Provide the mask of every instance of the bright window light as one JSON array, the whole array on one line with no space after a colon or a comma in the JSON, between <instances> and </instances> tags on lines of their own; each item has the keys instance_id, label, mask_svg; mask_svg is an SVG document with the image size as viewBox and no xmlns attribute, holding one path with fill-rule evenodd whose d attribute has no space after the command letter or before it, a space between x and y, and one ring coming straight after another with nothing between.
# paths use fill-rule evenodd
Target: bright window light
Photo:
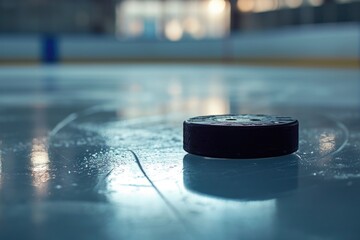
<instances>
[{"instance_id":1,"label":"bright window light","mask_svg":"<svg viewBox=\"0 0 360 240\"><path fill-rule=\"evenodd\" d=\"M262 12L271 11L277 9L278 5L278 2L275 0L257 0L256 2L254 11L257 12Z\"/></svg>"},{"instance_id":2,"label":"bright window light","mask_svg":"<svg viewBox=\"0 0 360 240\"><path fill-rule=\"evenodd\" d=\"M224 12L226 6L226 2L223 0L210 0L208 4L208 10L210 14L214 15L218 15Z\"/></svg>"},{"instance_id":3,"label":"bright window light","mask_svg":"<svg viewBox=\"0 0 360 240\"><path fill-rule=\"evenodd\" d=\"M116 33L119 38L138 39L167 39L173 41L185 39L220 38L225 36L229 32L230 24L230 4L225 0L191 0L187 1L179 0L151 0L147 1L133 0L125 0L118 3L116 9Z\"/></svg>"},{"instance_id":4,"label":"bright window light","mask_svg":"<svg viewBox=\"0 0 360 240\"><path fill-rule=\"evenodd\" d=\"M169 40L173 41L177 41L181 39L183 35L183 29L179 21L175 19L173 19L166 24L165 29L165 35Z\"/></svg>"},{"instance_id":5,"label":"bright window light","mask_svg":"<svg viewBox=\"0 0 360 240\"><path fill-rule=\"evenodd\" d=\"M255 4L255 0L238 0L237 3L237 9L238 7L239 11L244 12L252 12L254 10Z\"/></svg>"}]
</instances>

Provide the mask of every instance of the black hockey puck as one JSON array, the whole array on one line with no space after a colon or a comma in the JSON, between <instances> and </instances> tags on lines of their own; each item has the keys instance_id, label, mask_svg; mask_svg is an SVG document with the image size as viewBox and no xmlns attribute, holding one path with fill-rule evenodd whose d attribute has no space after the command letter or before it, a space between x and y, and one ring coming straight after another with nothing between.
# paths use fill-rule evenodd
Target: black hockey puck
<instances>
[{"instance_id":1,"label":"black hockey puck","mask_svg":"<svg viewBox=\"0 0 360 240\"><path fill-rule=\"evenodd\" d=\"M230 114L228 115L221 115L201 116L188 119L183 124L183 146L185 151L192 154L209 157L220 158L261 158L272 157L290 154L298 150L298 121L290 117L272 116L258 114L256 115L238 115Z\"/></svg>"}]
</instances>

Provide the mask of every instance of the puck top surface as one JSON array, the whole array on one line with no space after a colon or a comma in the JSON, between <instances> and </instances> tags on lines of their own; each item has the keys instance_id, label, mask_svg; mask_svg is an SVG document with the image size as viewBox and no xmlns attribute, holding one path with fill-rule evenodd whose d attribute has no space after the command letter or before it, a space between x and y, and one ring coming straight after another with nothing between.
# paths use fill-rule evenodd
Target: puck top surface
<instances>
[{"instance_id":1,"label":"puck top surface","mask_svg":"<svg viewBox=\"0 0 360 240\"><path fill-rule=\"evenodd\" d=\"M298 148L298 121L290 117L280 116L274 116L259 114L244 114L242 115L229 114L225 115L220 115L200 116L189 119L183 122L184 146L184 150L192 154L209 157L222 158L263 158L279 156L289 154L295 152Z\"/></svg>"},{"instance_id":2,"label":"puck top surface","mask_svg":"<svg viewBox=\"0 0 360 240\"><path fill-rule=\"evenodd\" d=\"M288 124L294 123L296 121L290 117L276 116L265 115L259 114L252 115L248 114L240 115L230 114L225 115L220 115L200 116L189 119L185 121L190 124L212 125L225 126L242 126L246 127L257 126L272 126Z\"/></svg>"}]
</instances>

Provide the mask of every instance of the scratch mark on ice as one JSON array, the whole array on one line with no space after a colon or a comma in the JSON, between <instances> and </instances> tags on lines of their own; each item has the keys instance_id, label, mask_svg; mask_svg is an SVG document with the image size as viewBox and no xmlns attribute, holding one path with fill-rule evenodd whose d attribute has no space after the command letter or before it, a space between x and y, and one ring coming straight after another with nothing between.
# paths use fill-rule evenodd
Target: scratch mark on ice
<instances>
[{"instance_id":1,"label":"scratch mark on ice","mask_svg":"<svg viewBox=\"0 0 360 240\"><path fill-rule=\"evenodd\" d=\"M194 229L190 226L187 223L182 217L180 213L176 208L165 196L157 187L147 174L145 170L144 170L140 161L138 157L134 151L129 149L128 151L132 154L140 170L153 188L164 202L167 206L174 214L177 218L184 226L184 227L188 229L189 231L194 232Z\"/></svg>"}]
</instances>

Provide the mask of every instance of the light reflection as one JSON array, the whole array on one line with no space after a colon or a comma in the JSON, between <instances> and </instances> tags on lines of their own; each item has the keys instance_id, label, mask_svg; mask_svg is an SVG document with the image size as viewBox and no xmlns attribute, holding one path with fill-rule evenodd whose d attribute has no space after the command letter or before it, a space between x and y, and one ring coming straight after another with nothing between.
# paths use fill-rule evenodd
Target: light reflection
<instances>
[{"instance_id":1,"label":"light reflection","mask_svg":"<svg viewBox=\"0 0 360 240\"><path fill-rule=\"evenodd\" d=\"M144 198L148 199L154 192L149 183L137 166L133 160L133 156L128 153L116 161L121 162L121 165L114 167L110 174L105 178L106 183L105 185L105 189L99 189L100 193L105 193L111 202L121 203L123 201L128 203L131 202L142 202ZM100 176L102 180L104 176Z\"/></svg>"},{"instance_id":2,"label":"light reflection","mask_svg":"<svg viewBox=\"0 0 360 240\"><path fill-rule=\"evenodd\" d=\"M49 166L49 159L47 147L47 137L48 130L46 124L46 115L44 110L45 106L41 105L34 106L35 114L33 133L34 137L32 141L32 145L30 157L31 174L32 178L33 184L36 188L36 191L39 196L43 196L46 193L48 185L48 180L50 179Z\"/></svg>"},{"instance_id":3,"label":"light reflection","mask_svg":"<svg viewBox=\"0 0 360 240\"><path fill-rule=\"evenodd\" d=\"M203 105L204 113L207 114L224 114L229 112L229 106L228 102L223 99L225 98L219 97L211 97L207 99L205 99Z\"/></svg>"},{"instance_id":4,"label":"light reflection","mask_svg":"<svg viewBox=\"0 0 360 240\"><path fill-rule=\"evenodd\" d=\"M209 97L203 99L202 108L204 112L204 114L224 114L229 112L230 107L228 98L226 94L226 90L219 80L215 75L208 88L209 88Z\"/></svg>"},{"instance_id":5,"label":"light reflection","mask_svg":"<svg viewBox=\"0 0 360 240\"><path fill-rule=\"evenodd\" d=\"M243 209L241 210L242 214L245 214L245 216L249 216L257 214L261 214L263 219L262 222L264 223L268 223L270 227L273 221L276 209L276 203L277 203L276 199L270 199L272 200L256 201L245 202L242 204Z\"/></svg>"},{"instance_id":6,"label":"light reflection","mask_svg":"<svg viewBox=\"0 0 360 240\"><path fill-rule=\"evenodd\" d=\"M41 195L42 195L46 192L47 188L47 183L50 178L49 167L49 158L45 143L43 143L45 142L35 138L32 142L31 159L31 173L32 171L33 184L36 188L37 192Z\"/></svg>"},{"instance_id":7,"label":"light reflection","mask_svg":"<svg viewBox=\"0 0 360 240\"><path fill-rule=\"evenodd\" d=\"M226 228L227 235L232 236L240 236L239 232L243 232L245 236L252 236L255 239L266 239L266 233L270 232L274 229L275 221L277 217L278 205L278 200L274 199L258 201L237 201L212 198L205 195L192 194L192 192L188 191L185 194L187 201L197 206L196 210L201 213L199 218L194 217L192 220L192 225L204 231L208 234L209 229L213 226L208 222L219 222L219 218L223 222L227 222L231 217L231 221L235 222L240 226L256 226L256 229L261 229L261 231L253 232L249 235L247 227L243 228ZM184 208L191 208L191 204L185 204ZM204 218L208 221L203 221Z\"/></svg>"},{"instance_id":8,"label":"light reflection","mask_svg":"<svg viewBox=\"0 0 360 240\"><path fill-rule=\"evenodd\" d=\"M169 202L175 203L176 209L189 209L189 202L196 202L198 211L202 211L205 208L211 208L213 211L203 211L200 218L213 219L225 218L230 215L238 221L244 221L244 216L247 216L246 221L255 223L262 229L272 229L273 225L273 221L276 216L277 204L277 200L273 199L250 201L226 200L195 193L185 188L183 180L181 177L181 165L170 169L166 162L156 159L147 159L142 163L148 163L144 167L157 188L165 195ZM99 194L104 194L113 205L122 207L114 213L119 215L120 217L130 219L139 211L143 210L147 216L155 217L164 214L164 205L157 192L144 176L134 162L131 154L127 154L114 161L121 164L118 164L105 179L101 176L101 181L105 180L104 188L99 189ZM200 229L201 222L195 217L189 221L195 226ZM140 160L144 160L144 156L139 156ZM233 212L242 213L234 215ZM161 163L161 167L155 167ZM110 165L108 169L113 169ZM172 153L170 156L175 157ZM162 171L159 175L159 170Z\"/></svg>"},{"instance_id":9,"label":"light reflection","mask_svg":"<svg viewBox=\"0 0 360 240\"><path fill-rule=\"evenodd\" d=\"M323 153L328 153L334 150L335 146L335 134L333 133L324 133L320 135L319 144L320 152Z\"/></svg>"},{"instance_id":10,"label":"light reflection","mask_svg":"<svg viewBox=\"0 0 360 240\"><path fill-rule=\"evenodd\" d=\"M210 83L205 97L197 93L202 89L194 89L190 90L183 86L178 78L170 78L168 83L165 89L167 94L166 97L161 100L163 104L156 105L144 103L136 94L134 97L129 98L128 104L126 108L121 108L117 109L116 113L119 118L133 118L158 115L165 114L182 113L199 115L202 114L206 115L211 114L224 114L230 112L230 104L227 91L220 83L218 78L209 79ZM129 91L140 95L143 90L135 83L129 86Z\"/></svg>"},{"instance_id":11,"label":"light reflection","mask_svg":"<svg viewBox=\"0 0 360 240\"><path fill-rule=\"evenodd\" d=\"M224 97L218 96L215 96L204 99L202 99L195 97L191 97L187 99L184 100L185 105L185 109L187 113L192 114L201 115L224 114L229 112L229 103Z\"/></svg>"}]
</instances>

